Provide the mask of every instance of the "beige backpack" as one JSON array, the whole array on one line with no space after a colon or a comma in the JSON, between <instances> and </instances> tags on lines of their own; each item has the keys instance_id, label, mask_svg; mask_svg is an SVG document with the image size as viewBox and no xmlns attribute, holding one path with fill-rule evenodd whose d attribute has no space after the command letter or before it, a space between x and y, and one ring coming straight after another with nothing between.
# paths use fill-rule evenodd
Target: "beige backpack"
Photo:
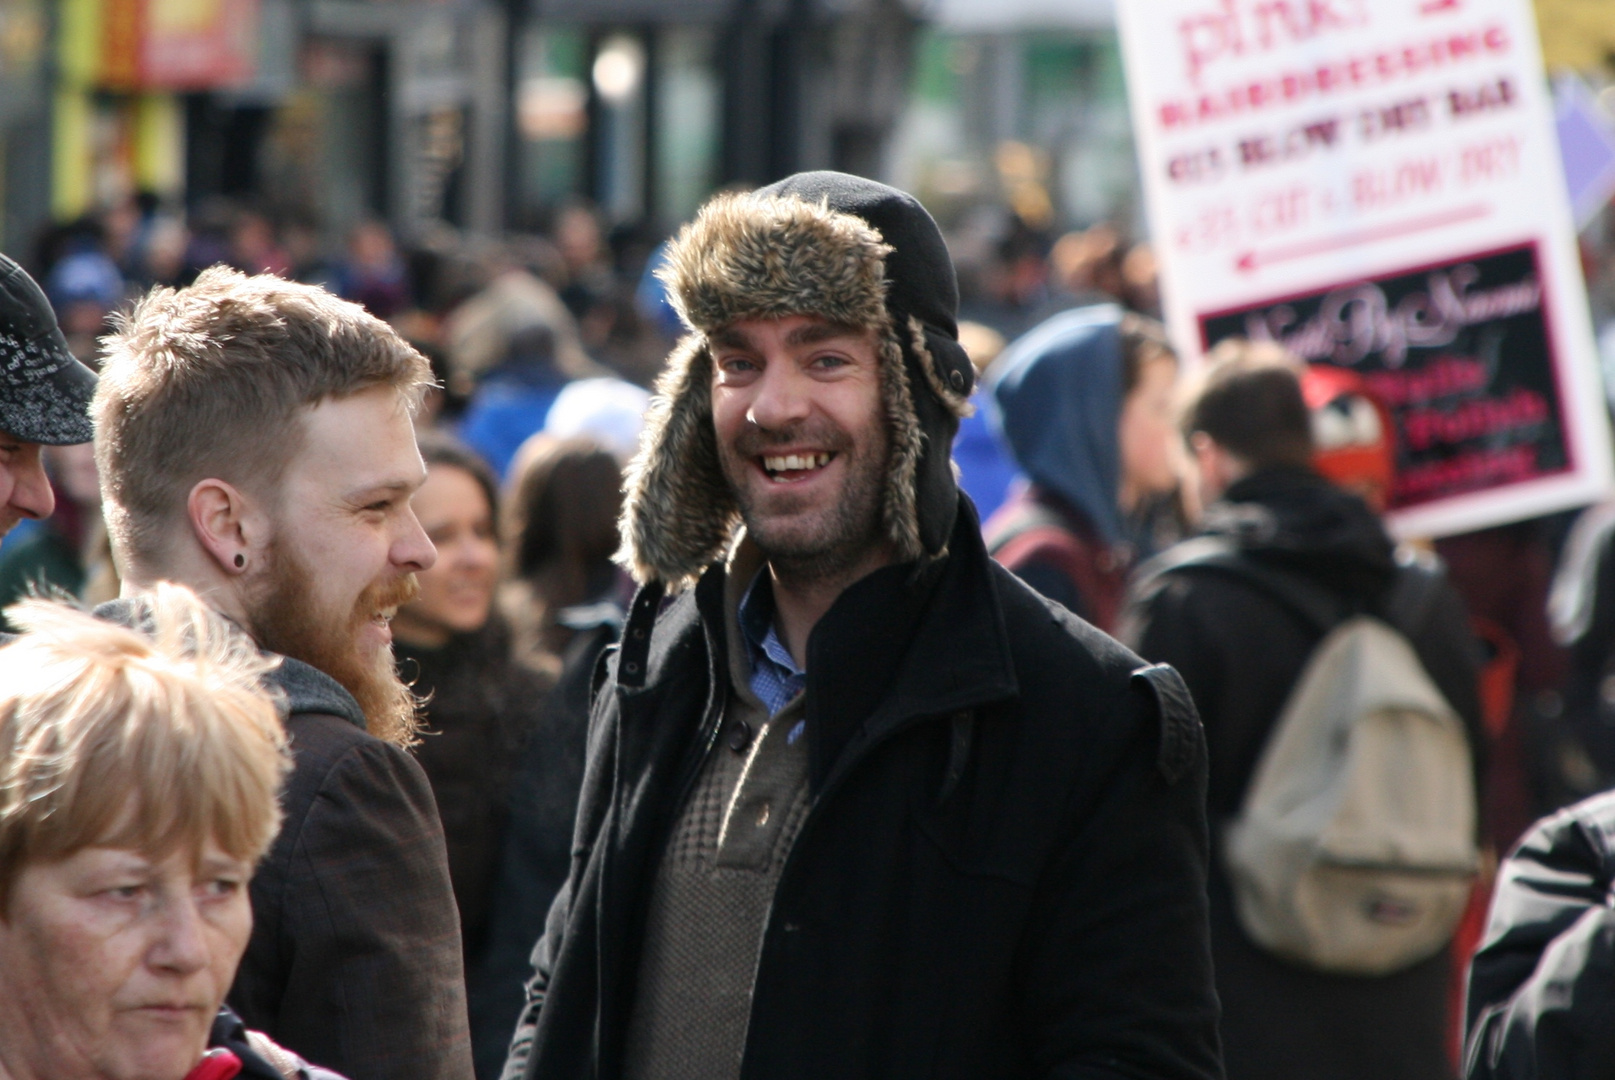
<instances>
[{"instance_id":1,"label":"beige backpack","mask_svg":"<svg viewBox=\"0 0 1615 1080\"><path fill-rule=\"evenodd\" d=\"M1406 636L1386 621L1365 613L1339 618L1339 601L1308 579L1259 565L1216 543L1195 545L1160 572L1201 569L1236 576L1274 597L1324 632L1292 689L1259 761L1239 815L1225 828L1223 850L1241 926L1254 941L1273 953L1325 972L1380 976L1436 954L1449 941L1464 910L1478 862L1473 762L1463 723L1427 674ZM1386 617L1415 631L1442 576L1429 562L1404 560Z\"/></svg>"},{"instance_id":2,"label":"beige backpack","mask_svg":"<svg viewBox=\"0 0 1615 1080\"><path fill-rule=\"evenodd\" d=\"M1316 648L1292 692L1260 761L1240 814L1226 829L1224 850L1241 923L1251 937L1269 950L1325 971L1369 975L1390 973L1436 953L1449 941L1464 910L1478 861L1473 765L1463 724L1429 678L1405 637L1377 618L1355 615L1332 630Z\"/></svg>"}]
</instances>

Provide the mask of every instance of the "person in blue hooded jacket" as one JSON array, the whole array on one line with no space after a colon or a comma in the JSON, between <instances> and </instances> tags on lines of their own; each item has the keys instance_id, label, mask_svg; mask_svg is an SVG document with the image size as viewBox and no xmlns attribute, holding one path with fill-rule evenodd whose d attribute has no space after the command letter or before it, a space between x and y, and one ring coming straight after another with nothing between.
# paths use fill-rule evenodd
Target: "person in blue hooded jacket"
<instances>
[{"instance_id":1,"label":"person in blue hooded jacket","mask_svg":"<svg viewBox=\"0 0 1615 1080\"><path fill-rule=\"evenodd\" d=\"M989 391L990 418L1028 479L984 526L989 552L1033 588L1108 632L1112 629L1125 593L1126 575L1141 547L1150 549L1143 524L1150 501L1173 492L1179 481L1181 448L1174 421L1178 361L1160 324L1109 303L1069 310L1052 317L1015 341L998 361Z\"/></svg>"}]
</instances>

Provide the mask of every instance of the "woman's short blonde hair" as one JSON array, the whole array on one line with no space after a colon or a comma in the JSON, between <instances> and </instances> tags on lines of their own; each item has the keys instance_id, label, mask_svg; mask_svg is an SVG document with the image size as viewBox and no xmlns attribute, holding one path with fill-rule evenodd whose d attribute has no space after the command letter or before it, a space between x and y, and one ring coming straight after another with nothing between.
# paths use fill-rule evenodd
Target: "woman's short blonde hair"
<instances>
[{"instance_id":1,"label":"woman's short blonde hair","mask_svg":"<svg viewBox=\"0 0 1615 1080\"><path fill-rule=\"evenodd\" d=\"M197 859L210 839L231 856L256 864L280 827L279 789L290 767L283 725L262 677L277 664L183 587L164 583L138 605L143 633L107 622L57 602L31 598L5 611L22 636L0 650L0 918L19 871L30 863L64 858L87 846L128 847L160 858L185 848Z\"/></svg>"}]
</instances>

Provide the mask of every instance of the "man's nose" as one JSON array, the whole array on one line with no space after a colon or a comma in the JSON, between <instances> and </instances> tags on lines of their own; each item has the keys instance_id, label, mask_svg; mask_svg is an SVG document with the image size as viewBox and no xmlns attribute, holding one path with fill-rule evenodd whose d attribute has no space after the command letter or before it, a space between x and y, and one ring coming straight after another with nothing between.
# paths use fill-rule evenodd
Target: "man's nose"
<instances>
[{"instance_id":1,"label":"man's nose","mask_svg":"<svg viewBox=\"0 0 1615 1080\"><path fill-rule=\"evenodd\" d=\"M793 364L786 362L775 362L767 365L758 381L757 390L747 414L748 418L761 429L780 431L809 414L811 403L807 378Z\"/></svg>"},{"instance_id":2,"label":"man's nose","mask_svg":"<svg viewBox=\"0 0 1615 1080\"><path fill-rule=\"evenodd\" d=\"M395 540L391 553L392 560L395 565L409 572L428 571L438 560L437 550L421 525L412 507L405 510L402 534Z\"/></svg>"},{"instance_id":3,"label":"man's nose","mask_svg":"<svg viewBox=\"0 0 1615 1080\"><path fill-rule=\"evenodd\" d=\"M44 468L39 444L26 444L10 464L2 467L9 469L12 477L12 489L8 504L15 510L27 517L39 519L48 518L54 512L55 498Z\"/></svg>"}]
</instances>

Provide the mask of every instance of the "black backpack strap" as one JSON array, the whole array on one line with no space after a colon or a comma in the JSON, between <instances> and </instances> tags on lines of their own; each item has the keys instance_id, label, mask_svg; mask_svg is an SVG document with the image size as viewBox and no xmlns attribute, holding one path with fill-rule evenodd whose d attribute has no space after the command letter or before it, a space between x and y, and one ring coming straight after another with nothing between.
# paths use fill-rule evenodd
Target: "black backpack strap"
<instances>
[{"instance_id":1,"label":"black backpack strap","mask_svg":"<svg viewBox=\"0 0 1615 1080\"><path fill-rule=\"evenodd\" d=\"M1240 579L1269 595L1323 635L1356 611L1342 598L1305 575L1251 559L1222 537L1208 536L1190 540L1143 570L1152 577L1181 572L1213 572ZM1415 640L1432 613L1446 578L1444 566L1438 556L1413 549L1398 549L1396 574L1391 588L1374 613L1410 640ZM1146 583L1142 588L1160 587Z\"/></svg>"},{"instance_id":2,"label":"black backpack strap","mask_svg":"<svg viewBox=\"0 0 1615 1080\"><path fill-rule=\"evenodd\" d=\"M1384 619L1411 640L1415 640L1426 625L1434 610L1447 578L1444 562L1436 554L1402 546L1397 552L1397 577L1383 605Z\"/></svg>"}]
</instances>

